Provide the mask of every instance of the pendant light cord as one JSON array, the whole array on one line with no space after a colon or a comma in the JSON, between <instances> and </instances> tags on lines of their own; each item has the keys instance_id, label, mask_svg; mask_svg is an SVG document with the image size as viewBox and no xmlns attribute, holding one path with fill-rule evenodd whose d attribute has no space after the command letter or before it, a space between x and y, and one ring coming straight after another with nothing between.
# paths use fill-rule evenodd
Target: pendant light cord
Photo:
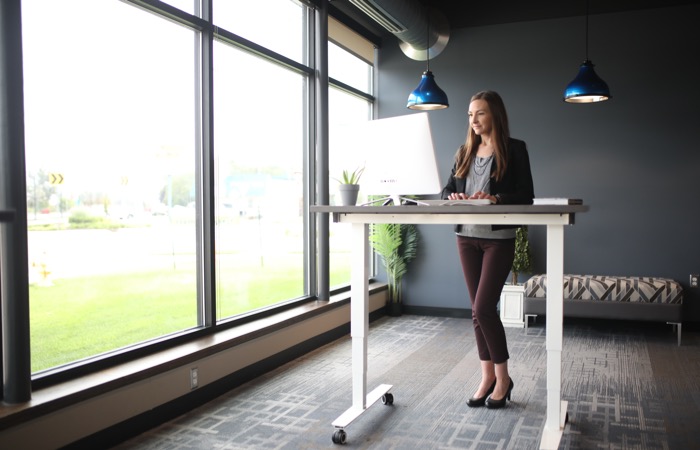
<instances>
[{"instance_id":1,"label":"pendant light cord","mask_svg":"<svg viewBox=\"0 0 700 450\"><path fill-rule=\"evenodd\" d=\"M426 10L427 32L426 49L427 71L430 71L430 60L429 53L430 31L430 20L429 7L426 6Z\"/></svg>"},{"instance_id":2,"label":"pendant light cord","mask_svg":"<svg viewBox=\"0 0 700 450\"><path fill-rule=\"evenodd\" d=\"M589 9L590 1L588 0L586 2L586 31L585 35L586 39L586 47L585 45L586 53L586 59L588 62L589 58L588 56L589 38L588 34L589 32Z\"/></svg>"}]
</instances>

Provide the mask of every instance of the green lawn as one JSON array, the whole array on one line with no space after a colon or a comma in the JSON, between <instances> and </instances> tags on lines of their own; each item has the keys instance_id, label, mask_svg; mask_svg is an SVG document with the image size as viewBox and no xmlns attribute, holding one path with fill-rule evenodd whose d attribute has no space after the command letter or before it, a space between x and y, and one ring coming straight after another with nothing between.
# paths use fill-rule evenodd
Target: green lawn
<instances>
[{"instance_id":1,"label":"green lawn","mask_svg":"<svg viewBox=\"0 0 700 450\"><path fill-rule=\"evenodd\" d=\"M57 279L51 287L30 286L30 301L32 372L40 371L197 326L197 303L195 277L192 270L162 270L152 272ZM228 269L218 271L217 301L218 317L228 317L303 295L303 281L298 264L284 264L262 270L258 267ZM338 256L331 274L331 286L349 280L349 255ZM348 264L336 264L342 260Z\"/></svg>"}]
</instances>

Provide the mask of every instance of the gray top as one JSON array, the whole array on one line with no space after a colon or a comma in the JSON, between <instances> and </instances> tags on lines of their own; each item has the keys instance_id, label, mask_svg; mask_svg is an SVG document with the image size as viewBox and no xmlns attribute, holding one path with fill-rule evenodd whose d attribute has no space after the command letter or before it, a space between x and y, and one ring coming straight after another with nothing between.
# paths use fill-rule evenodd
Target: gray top
<instances>
[{"instance_id":1,"label":"gray top","mask_svg":"<svg viewBox=\"0 0 700 450\"><path fill-rule=\"evenodd\" d=\"M480 190L486 193L490 193L490 187L489 185L493 155L483 158L477 156L472 164L468 174L467 174L464 193L469 196ZM464 224L459 227L458 235L469 237L493 239L504 239L515 238L516 234L516 229L512 229L492 230L492 225Z\"/></svg>"}]
</instances>

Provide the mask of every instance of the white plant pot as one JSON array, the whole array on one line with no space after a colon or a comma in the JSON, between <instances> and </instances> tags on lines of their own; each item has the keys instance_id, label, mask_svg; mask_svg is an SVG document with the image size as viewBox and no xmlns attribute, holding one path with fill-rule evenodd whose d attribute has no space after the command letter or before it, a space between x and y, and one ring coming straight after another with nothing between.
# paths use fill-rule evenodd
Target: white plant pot
<instances>
[{"instance_id":1,"label":"white plant pot","mask_svg":"<svg viewBox=\"0 0 700 450\"><path fill-rule=\"evenodd\" d=\"M524 292L526 288L521 284L517 285L505 284L501 294L499 307L501 320L504 327L524 327L525 325L523 311Z\"/></svg>"}]
</instances>

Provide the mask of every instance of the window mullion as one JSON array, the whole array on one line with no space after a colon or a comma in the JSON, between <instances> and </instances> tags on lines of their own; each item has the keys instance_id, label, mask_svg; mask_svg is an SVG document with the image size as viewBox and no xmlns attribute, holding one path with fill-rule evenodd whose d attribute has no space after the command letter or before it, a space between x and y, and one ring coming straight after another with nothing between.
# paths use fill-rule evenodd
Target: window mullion
<instances>
[{"instance_id":1,"label":"window mullion","mask_svg":"<svg viewBox=\"0 0 700 450\"><path fill-rule=\"evenodd\" d=\"M316 167L314 155L315 146L313 137L315 136L315 98L313 86L315 79L311 76L306 76L304 83L304 160L303 164L304 170L304 208L303 212L304 222L304 236L305 240L303 248L305 253L304 264L304 276L305 280L304 291L307 295L317 296L318 278L316 251L317 251L317 236L314 217L309 211L309 205L316 203L315 181L316 177L314 176ZM305 18L304 29L305 34L304 45L305 53L303 62L310 67L315 59L315 42L316 36L314 22L314 8L306 8L304 18Z\"/></svg>"},{"instance_id":2,"label":"window mullion","mask_svg":"<svg viewBox=\"0 0 700 450\"><path fill-rule=\"evenodd\" d=\"M201 177L197 185L202 189L198 199L201 203L201 214L197 220L198 230L197 236L198 270L198 325L209 327L216 325L216 291L215 236L215 179L214 146L213 89L213 45L212 0L202 0L201 17L211 25L198 34L200 45L196 46L198 53L194 67L199 67L195 77L198 100L196 106L199 117L197 129L199 135L197 139L197 176Z\"/></svg>"}]
</instances>

